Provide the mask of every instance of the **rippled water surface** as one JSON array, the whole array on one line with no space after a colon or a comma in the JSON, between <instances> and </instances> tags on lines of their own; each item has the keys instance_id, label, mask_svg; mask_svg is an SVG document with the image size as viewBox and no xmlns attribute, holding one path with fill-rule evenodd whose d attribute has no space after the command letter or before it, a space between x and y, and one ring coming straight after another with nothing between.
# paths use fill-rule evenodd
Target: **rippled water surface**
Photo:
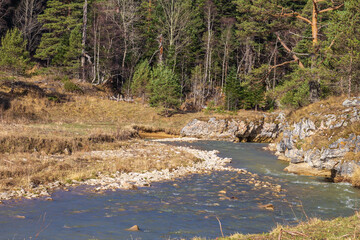
<instances>
[{"instance_id":1,"label":"rippled water surface","mask_svg":"<svg viewBox=\"0 0 360 240\"><path fill-rule=\"evenodd\" d=\"M277 223L288 224L293 224L308 217L328 218L351 215L358 209L360 201L360 191L346 184L331 184L317 178L298 176L286 173L282 171L286 164L277 160L271 153L262 150L263 144L216 142L208 142L182 143L180 144L206 150L216 149L220 151L220 156L233 158L232 167L243 168L259 175L260 180L283 185L285 191L277 196L265 189L257 190L247 183L248 176L227 172L216 172L206 175L193 175L176 181L153 184L151 188L142 188L136 191L124 191L108 192L102 195L90 193L88 189L78 188L69 192L59 191L54 193L52 202L37 200L29 200L7 204L0 206L0 239L33 239L38 235L37 239L169 239L190 238L196 236L215 238L221 235L216 217L220 219L225 235L237 232L248 233L257 233L267 231L274 227ZM260 209L258 204L274 204L275 211ZM141 232L130 232L123 230L136 224L140 226ZM227 198L223 198L219 192L226 192Z\"/></svg>"}]
</instances>

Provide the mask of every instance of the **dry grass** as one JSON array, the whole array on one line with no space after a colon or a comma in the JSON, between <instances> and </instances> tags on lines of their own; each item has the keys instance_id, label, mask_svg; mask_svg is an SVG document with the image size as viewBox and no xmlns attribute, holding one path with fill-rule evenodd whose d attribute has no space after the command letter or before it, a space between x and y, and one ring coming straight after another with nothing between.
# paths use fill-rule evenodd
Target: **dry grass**
<instances>
[{"instance_id":1,"label":"dry grass","mask_svg":"<svg viewBox=\"0 0 360 240\"><path fill-rule=\"evenodd\" d=\"M171 117L160 116L155 109L139 103L131 103L111 101L107 97L108 93L104 90L86 83L77 83L82 90L83 94L69 93L64 90L62 82L49 76L37 76L30 79L20 78L0 81L0 187L3 191L23 188L28 189L35 185L48 183L56 181L66 182L74 180L81 180L96 177L99 172L110 174L119 171L145 171L168 168L170 169L196 161L193 156L186 153L176 153L168 147L140 142L127 142L131 139L139 137L139 132L146 132L145 137L155 132L159 135L178 134L183 126L193 118L205 116L205 113L176 114ZM92 156L86 153L95 150L114 150L121 151L115 156Z\"/></svg>"},{"instance_id":2,"label":"dry grass","mask_svg":"<svg viewBox=\"0 0 360 240\"><path fill-rule=\"evenodd\" d=\"M351 177L351 181L352 185L356 187L360 187L360 167L357 167L357 168L354 172Z\"/></svg>"},{"instance_id":3,"label":"dry grass","mask_svg":"<svg viewBox=\"0 0 360 240\"><path fill-rule=\"evenodd\" d=\"M346 96L342 96L338 97L333 96L326 99L309 105L300 109L290 112L288 116L288 119L290 123L298 122L303 118L308 118L312 120L312 121L316 123L320 120L321 120L324 115L330 114L334 114L338 113L343 110L347 108L342 105L342 104L345 100L347 98ZM309 113L315 113L319 115L315 116L317 115L312 115Z\"/></svg>"},{"instance_id":4,"label":"dry grass","mask_svg":"<svg viewBox=\"0 0 360 240\"><path fill-rule=\"evenodd\" d=\"M311 149L315 148L320 149L324 147L327 147L331 144L337 140L341 138L348 138L350 134L360 135L360 125L359 121L354 123L347 125L349 126L320 131L316 134L309 137L308 137L302 141L298 142L299 146L300 147L304 149L305 151Z\"/></svg>"},{"instance_id":5,"label":"dry grass","mask_svg":"<svg viewBox=\"0 0 360 240\"><path fill-rule=\"evenodd\" d=\"M169 146L157 143L138 141L132 141L130 142L119 142L113 146L117 150L90 152L78 152L72 155L52 155L37 153L32 153L2 154L0 158L0 191L12 190L21 188L28 190L40 184L47 184L55 181L59 181L63 183L70 182L74 180L79 181L97 177L98 173L107 174L111 174L117 172L139 172L166 169L173 169L181 165L185 166L198 161L194 156L186 152L176 151Z\"/></svg>"},{"instance_id":6,"label":"dry grass","mask_svg":"<svg viewBox=\"0 0 360 240\"><path fill-rule=\"evenodd\" d=\"M10 104L8 109L3 109L0 113L0 128L7 129L5 131L10 133L11 129L6 127L10 124L24 125L22 128L26 128L27 135L32 134L31 130L42 132L46 131L51 134L59 128L65 128L66 125L71 126L67 130L82 134L90 131L95 128L101 131L107 131L119 128L133 127L144 132L164 132L168 134L178 135L181 129L190 121L195 118L203 120L207 120L211 117L216 117L222 119L239 119L247 121L255 121L264 119L264 113L252 111L239 111L236 115L232 113L221 114L200 112L196 113L179 113L175 114L170 117L165 117L158 114L158 110L137 102L133 103L119 102L109 100L106 90L84 83L76 83L83 89L84 94L69 93L64 91L62 82L51 77L45 77L38 76L28 79L20 78L22 85L13 86L14 81L9 84L0 84L0 99L1 93L5 94Z\"/></svg>"},{"instance_id":7,"label":"dry grass","mask_svg":"<svg viewBox=\"0 0 360 240\"><path fill-rule=\"evenodd\" d=\"M324 221L319 219L311 219L307 222L300 223L299 225L294 227L284 226L278 225L273 231L269 233L259 234L245 235L241 234L236 234L232 236L223 238L216 238L222 240L286 240L284 239L291 240L318 239L325 239L329 240L342 239L360 239L360 216L358 212L353 216L344 218L340 217L333 220L328 221ZM194 238L194 240L201 240L201 238Z\"/></svg>"}]
</instances>

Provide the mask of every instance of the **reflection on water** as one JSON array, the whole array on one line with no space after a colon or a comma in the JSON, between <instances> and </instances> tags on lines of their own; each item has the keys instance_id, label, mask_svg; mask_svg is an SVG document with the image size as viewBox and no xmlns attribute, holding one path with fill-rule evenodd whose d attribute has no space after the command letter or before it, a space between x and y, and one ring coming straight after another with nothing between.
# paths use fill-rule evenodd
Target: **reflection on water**
<instances>
[{"instance_id":1,"label":"reflection on water","mask_svg":"<svg viewBox=\"0 0 360 240\"><path fill-rule=\"evenodd\" d=\"M190 238L196 236L214 238L221 235L216 217L220 218L223 228L224 234L230 234L235 232L250 233L255 233L267 231L274 227L276 223L293 224L300 220L304 220L306 216L326 218L351 215L358 207L360 195L360 191L345 184L331 184L316 178L298 176L282 172L287 163L278 162L272 154L261 149L265 145L222 142L197 142L180 144L208 150L218 149L221 156L233 158L232 167L245 168L254 173L258 173L261 180L281 184L285 191L277 195L265 189L257 190L247 183L246 175L241 175L231 172L217 172L206 175L192 175L177 181L153 184L152 188L142 188L136 191L124 191L108 192L104 195L93 194L83 188L79 188L70 192L58 191L53 196L54 202L49 202L37 200L26 201L0 206L0 227L1 239L25 239L34 238L40 232L38 239L163 239ZM259 209L259 204L274 204L274 211ZM136 224L140 226L141 232L128 232L124 230Z\"/></svg>"}]
</instances>

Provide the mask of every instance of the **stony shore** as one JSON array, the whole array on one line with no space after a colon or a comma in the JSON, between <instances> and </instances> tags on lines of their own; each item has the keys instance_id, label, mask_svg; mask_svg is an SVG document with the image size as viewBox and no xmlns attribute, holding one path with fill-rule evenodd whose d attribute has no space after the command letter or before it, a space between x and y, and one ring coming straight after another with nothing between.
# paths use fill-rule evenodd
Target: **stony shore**
<instances>
[{"instance_id":1,"label":"stony shore","mask_svg":"<svg viewBox=\"0 0 360 240\"><path fill-rule=\"evenodd\" d=\"M181 147L171 146L171 150L179 154L186 152L199 160L188 166L180 166L176 168L158 170L141 172L116 172L112 174L103 174L99 173L98 177L93 179L89 179L85 181L73 181L69 183L54 182L46 185L40 185L28 191L21 189L16 191L0 192L0 201L23 198L32 199L41 197L47 200L52 201L51 193L58 189L66 189L82 185L93 186L94 192L102 192L108 190L115 190L120 189L131 190L135 190L139 187L149 187L152 183L157 182L175 180L190 174L200 174L209 173L215 171L230 171L248 175L249 179L249 184L253 184L257 188L266 188L277 192L281 192L281 186L272 184L268 182L263 182L258 179L258 175L250 172L244 169L233 168L233 167L226 165L232 161L228 158L222 158L217 155L219 152L215 150L211 151L206 151L194 149L187 147ZM106 156L117 157L121 158L132 153L119 150L110 150L106 151L96 151L85 153L93 157ZM189 138L180 138L178 139L172 139L172 141L189 141ZM165 144L156 142L152 144L163 145ZM167 141L165 138L157 141ZM190 141L197 140L195 138Z\"/></svg>"}]
</instances>

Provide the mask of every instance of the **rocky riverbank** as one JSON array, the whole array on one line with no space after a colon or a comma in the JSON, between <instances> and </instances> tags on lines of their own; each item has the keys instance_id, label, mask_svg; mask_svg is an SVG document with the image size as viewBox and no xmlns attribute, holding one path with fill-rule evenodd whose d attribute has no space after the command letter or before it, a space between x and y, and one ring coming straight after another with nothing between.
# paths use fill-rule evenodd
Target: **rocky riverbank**
<instances>
[{"instance_id":1,"label":"rocky riverbank","mask_svg":"<svg viewBox=\"0 0 360 240\"><path fill-rule=\"evenodd\" d=\"M301 118L301 120L292 124L287 123L278 142L270 145L270 149L273 150L279 159L289 161L290 165L285 170L295 173L324 176L332 179L336 181L346 180L351 181L353 175L360 166L360 136L359 132L360 120L360 100L356 98L346 100L342 103L342 107L333 113L322 114L315 112L310 112L308 118ZM320 105L320 110L328 107L325 105Z\"/></svg>"},{"instance_id":2,"label":"rocky riverbank","mask_svg":"<svg viewBox=\"0 0 360 240\"><path fill-rule=\"evenodd\" d=\"M218 151L205 151L184 147L179 147L171 146L155 142L150 142L149 145L158 149L164 149L161 152L165 157L169 155L165 152L171 152L181 158L185 158L189 162L189 155L195 160L190 164L150 171L134 172L122 172L118 171L113 173L98 173L97 177L81 181L72 180L71 182L64 182L58 181L44 185L39 185L27 190L25 189L4 192L0 193L0 200L8 200L16 198L25 198L29 199L42 197L46 200L52 200L51 193L57 189L67 189L71 187L75 187L81 185L86 185L93 186L94 192L102 192L108 190L124 189L131 190L135 190L139 187L149 187L154 182L173 180L183 177L190 174L198 174L209 173L215 171L232 171L247 175L249 180L248 183L253 185L256 188L265 188L271 190L275 193L281 192L281 186L259 180L257 175L243 169L233 168L227 165L232 159L217 156ZM147 149L141 150L141 144L135 152L134 148L127 149L88 152L81 154L83 158L107 159L116 158L124 158L130 160L137 155L143 155L147 153L150 155L155 154ZM159 156L153 155L152 157L156 159ZM156 160L161 161L161 159Z\"/></svg>"},{"instance_id":3,"label":"rocky riverbank","mask_svg":"<svg viewBox=\"0 0 360 240\"><path fill-rule=\"evenodd\" d=\"M205 139L211 139L250 142L271 142L268 149L275 152L279 159L288 161L291 164L285 170L292 173L307 175L322 176L337 181L349 181L356 185L358 181L356 177L360 171L360 121L360 98L351 98L344 101L336 101L331 102L327 101L319 102L297 111L286 114L282 112L270 114L264 114L264 118L250 121L234 119L221 119L211 118L207 121L195 119L190 122L182 129L181 134L187 137L199 137Z\"/></svg>"}]
</instances>

